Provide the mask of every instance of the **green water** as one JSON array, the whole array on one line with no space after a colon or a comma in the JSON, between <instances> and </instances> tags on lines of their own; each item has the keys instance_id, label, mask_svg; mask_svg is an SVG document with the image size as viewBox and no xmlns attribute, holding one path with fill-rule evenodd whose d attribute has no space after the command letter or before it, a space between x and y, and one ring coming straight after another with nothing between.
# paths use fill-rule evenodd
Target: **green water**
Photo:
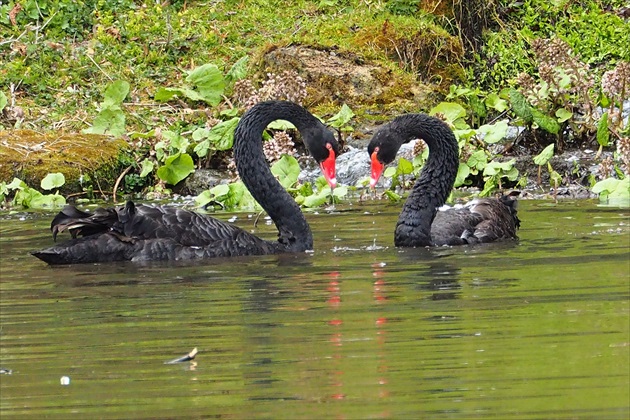
<instances>
[{"instance_id":1,"label":"green water","mask_svg":"<svg viewBox=\"0 0 630 420\"><path fill-rule=\"evenodd\" d=\"M293 419L545 418L626 419L630 416L630 223L628 210L600 207L588 202L560 203L521 201L520 213L523 223L519 242L473 247L398 250L392 246L397 207L383 204L357 205L307 215L315 234L315 253L227 259L184 265L163 264L108 264L50 268L27 253L52 242L48 228L52 215L23 214L7 215L0 221L1 258L0 309L0 367L13 370L11 375L0 375L0 418L150 418ZM163 364L197 347L199 352L193 363ZM236 223L253 230L252 219L241 213ZM260 225L256 231L269 238L276 236L271 226ZM68 386L60 385L62 375L71 378Z\"/></svg>"}]
</instances>

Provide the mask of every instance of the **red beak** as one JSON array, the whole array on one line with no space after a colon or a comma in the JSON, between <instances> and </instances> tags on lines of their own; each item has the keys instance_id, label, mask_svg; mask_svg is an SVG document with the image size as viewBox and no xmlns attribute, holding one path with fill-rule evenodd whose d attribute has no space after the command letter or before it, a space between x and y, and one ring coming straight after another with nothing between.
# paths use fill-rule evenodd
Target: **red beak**
<instances>
[{"instance_id":1,"label":"red beak","mask_svg":"<svg viewBox=\"0 0 630 420\"><path fill-rule=\"evenodd\" d=\"M320 163L320 167L322 171L323 175L331 188L333 190L336 186L336 171L335 162L336 158L334 150L330 144L326 144L326 146L329 151L329 156L325 160Z\"/></svg>"},{"instance_id":2,"label":"red beak","mask_svg":"<svg viewBox=\"0 0 630 420\"><path fill-rule=\"evenodd\" d=\"M385 165L378 160L377 156L378 148L375 148L371 156L371 170L370 187L373 188L377 182L381 175L384 169Z\"/></svg>"}]
</instances>

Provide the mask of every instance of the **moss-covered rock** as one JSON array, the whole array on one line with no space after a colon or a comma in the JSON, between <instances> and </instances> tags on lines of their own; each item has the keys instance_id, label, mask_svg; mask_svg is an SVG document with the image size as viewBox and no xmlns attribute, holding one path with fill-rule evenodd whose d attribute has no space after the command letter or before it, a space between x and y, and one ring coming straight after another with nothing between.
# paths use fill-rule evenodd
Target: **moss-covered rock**
<instances>
[{"instance_id":1,"label":"moss-covered rock","mask_svg":"<svg viewBox=\"0 0 630 420\"><path fill-rule=\"evenodd\" d=\"M111 190L120 171L128 145L125 141L101 135L54 133L43 134L29 130L13 130L9 131L0 131L0 181L10 182L14 177L18 177L31 186L38 187L41 181L48 173L59 172L64 174L67 183L61 188L62 193L71 193L79 191L86 187L92 187L96 190Z\"/></svg>"}]
</instances>

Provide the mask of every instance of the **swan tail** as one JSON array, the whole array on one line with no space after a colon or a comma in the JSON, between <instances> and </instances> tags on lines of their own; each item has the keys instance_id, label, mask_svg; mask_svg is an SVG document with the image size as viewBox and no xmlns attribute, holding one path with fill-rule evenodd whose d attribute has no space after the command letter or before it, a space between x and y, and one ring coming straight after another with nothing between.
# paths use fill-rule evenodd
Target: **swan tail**
<instances>
[{"instance_id":1,"label":"swan tail","mask_svg":"<svg viewBox=\"0 0 630 420\"><path fill-rule=\"evenodd\" d=\"M112 232L103 234L95 234L84 237L72 239L64 243L55 245L51 247L32 252L30 254L51 265L106 262L129 260L134 253L138 251L138 246L134 241L124 240L117 234Z\"/></svg>"}]
</instances>

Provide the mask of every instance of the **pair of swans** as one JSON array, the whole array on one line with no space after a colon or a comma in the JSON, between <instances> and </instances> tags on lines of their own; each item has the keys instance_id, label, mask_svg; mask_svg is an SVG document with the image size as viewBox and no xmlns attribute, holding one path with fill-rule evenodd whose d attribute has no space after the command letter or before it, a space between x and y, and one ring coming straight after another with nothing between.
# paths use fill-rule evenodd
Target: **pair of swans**
<instances>
[{"instance_id":1,"label":"pair of swans","mask_svg":"<svg viewBox=\"0 0 630 420\"><path fill-rule=\"evenodd\" d=\"M136 204L130 201L121 207L96 209L94 213L87 213L67 205L52 221L51 227L55 240L58 232L69 231L73 239L32 254L49 264L64 264L118 261L175 260L298 252L313 249L312 232L298 205L273 176L264 158L261 137L268 124L277 119L284 119L293 123L300 132L309 154L318 162L329 185L335 187L335 160L339 152L339 144L324 124L299 105L285 101L269 101L259 103L244 113L235 131L234 156L239 174L246 187L275 223L278 233L278 241L264 240L240 228L208 216L179 208ZM420 177L406 202L396 227L395 246L454 245L490 241L516 237L518 222L514 201L491 199L475 200L467 207L438 213L438 208L444 204L453 186L458 165L458 147L452 131L441 121L423 114L409 114L397 118L380 129L374 136L368 148L372 161L372 186L376 182L386 164L392 161L402 144L420 136L428 145L431 154Z\"/></svg>"}]
</instances>

